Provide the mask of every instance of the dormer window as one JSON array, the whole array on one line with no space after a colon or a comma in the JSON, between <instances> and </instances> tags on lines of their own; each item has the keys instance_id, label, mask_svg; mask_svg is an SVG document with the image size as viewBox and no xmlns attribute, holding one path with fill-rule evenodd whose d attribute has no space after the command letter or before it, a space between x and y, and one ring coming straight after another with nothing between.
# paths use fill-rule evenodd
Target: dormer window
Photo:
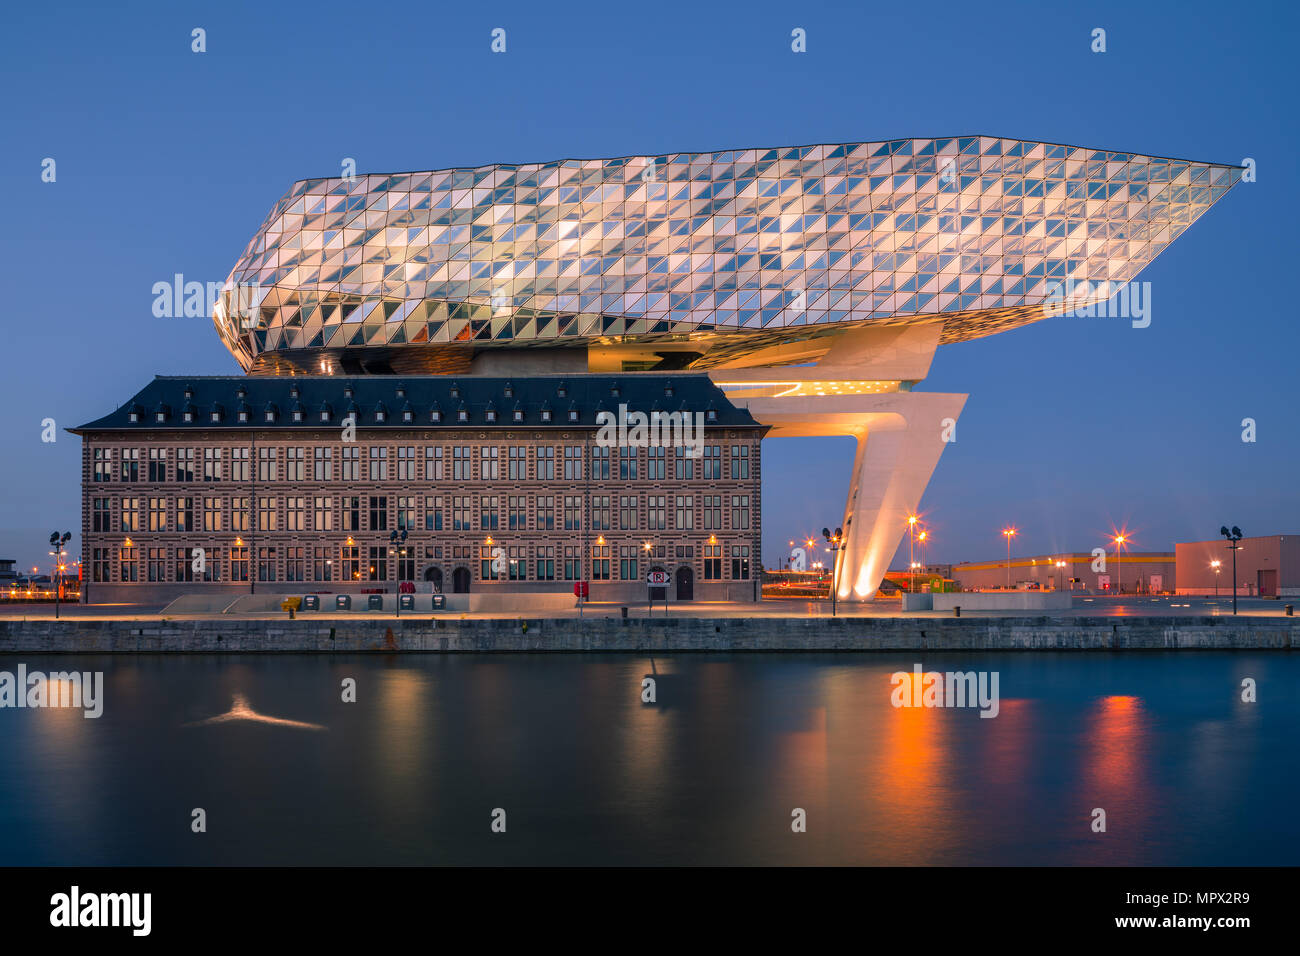
<instances>
[{"instance_id":1,"label":"dormer window","mask_svg":"<svg viewBox=\"0 0 1300 956\"><path fill-rule=\"evenodd\" d=\"M616 398L620 397L620 391L621 391L619 383L615 382L611 387L610 393L612 398Z\"/></svg>"},{"instance_id":2,"label":"dormer window","mask_svg":"<svg viewBox=\"0 0 1300 956\"><path fill-rule=\"evenodd\" d=\"M291 385L290 392L290 396L295 399L299 399L300 395L299 387L295 383Z\"/></svg>"},{"instance_id":3,"label":"dormer window","mask_svg":"<svg viewBox=\"0 0 1300 956\"><path fill-rule=\"evenodd\" d=\"M674 393L674 388L672 382L665 383L664 391L665 397L673 397Z\"/></svg>"},{"instance_id":4,"label":"dormer window","mask_svg":"<svg viewBox=\"0 0 1300 956\"><path fill-rule=\"evenodd\" d=\"M264 421L270 423L276 421L276 411L272 408L267 408L264 413Z\"/></svg>"},{"instance_id":5,"label":"dormer window","mask_svg":"<svg viewBox=\"0 0 1300 956\"><path fill-rule=\"evenodd\" d=\"M558 397L563 398L567 396L567 383L561 382L557 389L557 393Z\"/></svg>"},{"instance_id":6,"label":"dormer window","mask_svg":"<svg viewBox=\"0 0 1300 956\"><path fill-rule=\"evenodd\" d=\"M453 398L459 398L461 393L460 392L459 386L457 383L453 383L450 389L450 396Z\"/></svg>"},{"instance_id":7,"label":"dormer window","mask_svg":"<svg viewBox=\"0 0 1300 956\"><path fill-rule=\"evenodd\" d=\"M194 421L194 409L192 405L187 404L183 411L183 422L190 423Z\"/></svg>"},{"instance_id":8,"label":"dormer window","mask_svg":"<svg viewBox=\"0 0 1300 956\"><path fill-rule=\"evenodd\" d=\"M210 421L213 423L221 423L223 416L223 408L219 405L215 405L210 414Z\"/></svg>"},{"instance_id":9,"label":"dormer window","mask_svg":"<svg viewBox=\"0 0 1300 956\"><path fill-rule=\"evenodd\" d=\"M486 421L491 422L495 422L497 419L497 412L494 403L489 403L485 412Z\"/></svg>"},{"instance_id":10,"label":"dormer window","mask_svg":"<svg viewBox=\"0 0 1300 956\"><path fill-rule=\"evenodd\" d=\"M292 411L292 420L295 422L303 422L303 411L301 407L295 407Z\"/></svg>"},{"instance_id":11,"label":"dormer window","mask_svg":"<svg viewBox=\"0 0 1300 956\"><path fill-rule=\"evenodd\" d=\"M353 398L353 388L350 383L345 385L344 392L344 397L349 399Z\"/></svg>"},{"instance_id":12,"label":"dormer window","mask_svg":"<svg viewBox=\"0 0 1300 956\"><path fill-rule=\"evenodd\" d=\"M710 422L717 422L717 413L716 409L710 408L706 412L706 420Z\"/></svg>"},{"instance_id":13,"label":"dormer window","mask_svg":"<svg viewBox=\"0 0 1300 956\"><path fill-rule=\"evenodd\" d=\"M513 411L513 420L516 422L522 422L524 418L524 413L522 407L517 404Z\"/></svg>"},{"instance_id":14,"label":"dormer window","mask_svg":"<svg viewBox=\"0 0 1300 956\"><path fill-rule=\"evenodd\" d=\"M409 407L402 410L402 421L408 423L413 421L413 412Z\"/></svg>"},{"instance_id":15,"label":"dormer window","mask_svg":"<svg viewBox=\"0 0 1300 956\"><path fill-rule=\"evenodd\" d=\"M156 417L155 419L157 423L161 423L165 422L166 418L166 413L160 411L156 413Z\"/></svg>"},{"instance_id":16,"label":"dormer window","mask_svg":"<svg viewBox=\"0 0 1300 956\"><path fill-rule=\"evenodd\" d=\"M330 422L332 415L332 410L328 403L323 403L320 409L319 416L321 422Z\"/></svg>"},{"instance_id":17,"label":"dormer window","mask_svg":"<svg viewBox=\"0 0 1300 956\"><path fill-rule=\"evenodd\" d=\"M386 407L381 403L376 407L375 414L375 421L381 423L386 421Z\"/></svg>"},{"instance_id":18,"label":"dormer window","mask_svg":"<svg viewBox=\"0 0 1300 956\"><path fill-rule=\"evenodd\" d=\"M184 397L187 401L192 400L193 396L193 391L192 387L187 385L184 390Z\"/></svg>"},{"instance_id":19,"label":"dormer window","mask_svg":"<svg viewBox=\"0 0 1300 956\"><path fill-rule=\"evenodd\" d=\"M504 396L508 398L510 397L514 397L514 393L512 384L508 382L504 388Z\"/></svg>"},{"instance_id":20,"label":"dormer window","mask_svg":"<svg viewBox=\"0 0 1300 956\"><path fill-rule=\"evenodd\" d=\"M242 423L248 422L249 418L249 414L247 408L241 408L238 412L238 421Z\"/></svg>"},{"instance_id":21,"label":"dormer window","mask_svg":"<svg viewBox=\"0 0 1300 956\"><path fill-rule=\"evenodd\" d=\"M247 394L246 389L241 385L237 390L237 397L241 399L245 399Z\"/></svg>"},{"instance_id":22,"label":"dormer window","mask_svg":"<svg viewBox=\"0 0 1300 956\"><path fill-rule=\"evenodd\" d=\"M552 419L552 414L550 409L543 409L540 414L542 422L550 422Z\"/></svg>"},{"instance_id":23,"label":"dormer window","mask_svg":"<svg viewBox=\"0 0 1300 956\"><path fill-rule=\"evenodd\" d=\"M577 422L579 419L579 414L578 409L574 408L569 410L568 417L569 422Z\"/></svg>"},{"instance_id":24,"label":"dormer window","mask_svg":"<svg viewBox=\"0 0 1300 956\"><path fill-rule=\"evenodd\" d=\"M433 408L430 413L431 421L435 423L440 423L442 420L442 414L440 410L441 409Z\"/></svg>"},{"instance_id":25,"label":"dormer window","mask_svg":"<svg viewBox=\"0 0 1300 956\"><path fill-rule=\"evenodd\" d=\"M396 398L406 398L406 392L404 384L398 384L396 388Z\"/></svg>"},{"instance_id":26,"label":"dormer window","mask_svg":"<svg viewBox=\"0 0 1300 956\"><path fill-rule=\"evenodd\" d=\"M140 418L138 410L133 407L128 413L128 421L131 423L138 423Z\"/></svg>"},{"instance_id":27,"label":"dormer window","mask_svg":"<svg viewBox=\"0 0 1300 956\"><path fill-rule=\"evenodd\" d=\"M469 417L467 409L463 405L458 409L457 416L458 421L463 422L467 422Z\"/></svg>"}]
</instances>

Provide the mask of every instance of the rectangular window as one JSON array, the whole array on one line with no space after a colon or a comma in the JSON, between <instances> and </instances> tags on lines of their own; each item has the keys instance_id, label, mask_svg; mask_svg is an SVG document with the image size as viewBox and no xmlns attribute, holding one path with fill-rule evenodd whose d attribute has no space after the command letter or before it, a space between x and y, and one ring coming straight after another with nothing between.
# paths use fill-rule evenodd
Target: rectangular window
<instances>
[{"instance_id":1,"label":"rectangular window","mask_svg":"<svg viewBox=\"0 0 1300 956\"><path fill-rule=\"evenodd\" d=\"M495 496L481 496L480 501L480 530L490 531L499 530L499 498Z\"/></svg>"},{"instance_id":2,"label":"rectangular window","mask_svg":"<svg viewBox=\"0 0 1300 956\"><path fill-rule=\"evenodd\" d=\"M508 529L512 531L526 531L528 526L527 515L527 497L522 496L508 496L507 503Z\"/></svg>"},{"instance_id":3,"label":"rectangular window","mask_svg":"<svg viewBox=\"0 0 1300 956\"><path fill-rule=\"evenodd\" d=\"M360 457L361 449L354 445L345 445L340 451L340 480L347 482L355 482L360 480Z\"/></svg>"},{"instance_id":4,"label":"rectangular window","mask_svg":"<svg viewBox=\"0 0 1300 956\"><path fill-rule=\"evenodd\" d=\"M564 478L568 481L581 480L583 476L582 461L582 449L578 446L564 446Z\"/></svg>"},{"instance_id":5,"label":"rectangular window","mask_svg":"<svg viewBox=\"0 0 1300 956\"><path fill-rule=\"evenodd\" d=\"M204 448L204 461L203 482L209 482L222 481L222 448Z\"/></svg>"},{"instance_id":6,"label":"rectangular window","mask_svg":"<svg viewBox=\"0 0 1300 956\"><path fill-rule=\"evenodd\" d=\"M277 531L277 499L273 497L258 497L258 520L257 527L259 531Z\"/></svg>"},{"instance_id":7,"label":"rectangular window","mask_svg":"<svg viewBox=\"0 0 1300 956\"><path fill-rule=\"evenodd\" d=\"M313 549L313 580L319 582L328 582L333 580L333 563L331 559L331 552L329 547L318 546Z\"/></svg>"},{"instance_id":8,"label":"rectangular window","mask_svg":"<svg viewBox=\"0 0 1300 956\"><path fill-rule=\"evenodd\" d=\"M148 582L166 582L166 549L162 547L151 547L147 549L146 564L146 577Z\"/></svg>"},{"instance_id":9,"label":"rectangular window","mask_svg":"<svg viewBox=\"0 0 1300 956\"><path fill-rule=\"evenodd\" d=\"M647 480L664 480L666 476L666 448L661 446L647 448Z\"/></svg>"},{"instance_id":10,"label":"rectangular window","mask_svg":"<svg viewBox=\"0 0 1300 956\"><path fill-rule=\"evenodd\" d=\"M215 548L206 553L202 567L202 580L206 582L218 582L221 580L220 569L220 552ZM191 562L193 559L193 553L194 549L191 549Z\"/></svg>"},{"instance_id":11,"label":"rectangular window","mask_svg":"<svg viewBox=\"0 0 1300 956\"><path fill-rule=\"evenodd\" d=\"M638 498L635 496L620 496L619 503L619 512L620 516L619 525L620 530L637 530Z\"/></svg>"},{"instance_id":12,"label":"rectangular window","mask_svg":"<svg viewBox=\"0 0 1300 956\"><path fill-rule=\"evenodd\" d=\"M194 498L190 496L184 496L176 498L176 532L191 532L195 530L194 517Z\"/></svg>"},{"instance_id":13,"label":"rectangular window","mask_svg":"<svg viewBox=\"0 0 1300 956\"><path fill-rule=\"evenodd\" d=\"M535 528L539 531L549 531L555 529L555 498L551 496L540 496L535 498Z\"/></svg>"},{"instance_id":14,"label":"rectangular window","mask_svg":"<svg viewBox=\"0 0 1300 956\"><path fill-rule=\"evenodd\" d=\"M675 496L675 516L676 522L675 526L677 530L694 530L693 496Z\"/></svg>"},{"instance_id":15,"label":"rectangular window","mask_svg":"<svg viewBox=\"0 0 1300 956\"><path fill-rule=\"evenodd\" d=\"M551 546L539 546L536 551L536 576L538 580L555 580L555 548Z\"/></svg>"},{"instance_id":16,"label":"rectangular window","mask_svg":"<svg viewBox=\"0 0 1300 956\"><path fill-rule=\"evenodd\" d=\"M722 544L705 544L704 549L704 580L722 580Z\"/></svg>"},{"instance_id":17,"label":"rectangular window","mask_svg":"<svg viewBox=\"0 0 1300 956\"><path fill-rule=\"evenodd\" d=\"M453 514L452 531L472 531L472 498L468 496L454 496L453 501Z\"/></svg>"},{"instance_id":18,"label":"rectangular window","mask_svg":"<svg viewBox=\"0 0 1300 956\"><path fill-rule=\"evenodd\" d=\"M258 449L258 465L257 480L263 482L277 481L277 448L271 448L263 447Z\"/></svg>"},{"instance_id":19,"label":"rectangular window","mask_svg":"<svg viewBox=\"0 0 1300 956\"><path fill-rule=\"evenodd\" d=\"M592 548L592 580L610 580L611 576L610 570L610 545L597 545Z\"/></svg>"},{"instance_id":20,"label":"rectangular window","mask_svg":"<svg viewBox=\"0 0 1300 956\"><path fill-rule=\"evenodd\" d=\"M121 462L119 474L120 481L139 481L139 449L123 449L121 453Z\"/></svg>"},{"instance_id":21,"label":"rectangular window","mask_svg":"<svg viewBox=\"0 0 1300 956\"><path fill-rule=\"evenodd\" d=\"M305 499L300 496L291 496L286 498L286 518L285 531L301 532L305 530Z\"/></svg>"},{"instance_id":22,"label":"rectangular window","mask_svg":"<svg viewBox=\"0 0 1300 956\"><path fill-rule=\"evenodd\" d=\"M246 447L231 448L231 481L238 482L247 482L250 478L250 460L249 455L250 449Z\"/></svg>"},{"instance_id":23,"label":"rectangular window","mask_svg":"<svg viewBox=\"0 0 1300 956\"><path fill-rule=\"evenodd\" d=\"M102 583L110 581L111 567L111 548L92 548L92 554L91 573L93 582Z\"/></svg>"},{"instance_id":24,"label":"rectangular window","mask_svg":"<svg viewBox=\"0 0 1300 956\"><path fill-rule=\"evenodd\" d=\"M113 450L109 448L94 448L92 452L93 470L92 482L106 482L112 479L112 464Z\"/></svg>"},{"instance_id":25,"label":"rectangular window","mask_svg":"<svg viewBox=\"0 0 1300 956\"><path fill-rule=\"evenodd\" d=\"M265 582L274 582L276 578L277 563L276 558L276 549L272 547L260 547L258 551L258 580Z\"/></svg>"},{"instance_id":26,"label":"rectangular window","mask_svg":"<svg viewBox=\"0 0 1300 956\"><path fill-rule=\"evenodd\" d=\"M369 547L368 580L373 581L388 581L388 564L387 547Z\"/></svg>"},{"instance_id":27,"label":"rectangular window","mask_svg":"<svg viewBox=\"0 0 1300 956\"><path fill-rule=\"evenodd\" d=\"M508 451L508 476L510 481L522 481L527 479L527 446L509 446Z\"/></svg>"},{"instance_id":28,"label":"rectangular window","mask_svg":"<svg viewBox=\"0 0 1300 956\"><path fill-rule=\"evenodd\" d=\"M139 580L139 549L134 546L124 546L120 549L119 560L119 581L124 582L135 582Z\"/></svg>"},{"instance_id":29,"label":"rectangular window","mask_svg":"<svg viewBox=\"0 0 1300 956\"><path fill-rule=\"evenodd\" d=\"M581 521L582 499L577 496L564 496L564 530L581 530Z\"/></svg>"},{"instance_id":30,"label":"rectangular window","mask_svg":"<svg viewBox=\"0 0 1300 956\"><path fill-rule=\"evenodd\" d=\"M691 448L679 447L674 451L674 475L676 480L688 480L694 477L694 458L690 456Z\"/></svg>"},{"instance_id":31,"label":"rectangular window","mask_svg":"<svg viewBox=\"0 0 1300 956\"><path fill-rule=\"evenodd\" d=\"M564 546L564 561L563 568L564 580L582 580L582 563L578 546Z\"/></svg>"},{"instance_id":32,"label":"rectangular window","mask_svg":"<svg viewBox=\"0 0 1300 956\"><path fill-rule=\"evenodd\" d=\"M555 447L548 446L535 448L536 462L536 478L541 481L553 481L555 477Z\"/></svg>"},{"instance_id":33,"label":"rectangular window","mask_svg":"<svg viewBox=\"0 0 1300 956\"><path fill-rule=\"evenodd\" d=\"M472 459L470 446L454 446L453 451L453 480L460 481L467 481L472 479Z\"/></svg>"},{"instance_id":34,"label":"rectangular window","mask_svg":"<svg viewBox=\"0 0 1300 956\"><path fill-rule=\"evenodd\" d=\"M591 500L591 530L601 531L610 529L610 496L594 496Z\"/></svg>"},{"instance_id":35,"label":"rectangular window","mask_svg":"<svg viewBox=\"0 0 1300 956\"><path fill-rule=\"evenodd\" d=\"M231 498L231 531L244 532L249 531L251 497L243 496Z\"/></svg>"},{"instance_id":36,"label":"rectangular window","mask_svg":"<svg viewBox=\"0 0 1300 956\"><path fill-rule=\"evenodd\" d=\"M731 445L731 479L749 479L749 446Z\"/></svg>"},{"instance_id":37,"label":"rectangular window","mask_svg":"<svg viewBox=\"0 0 1300 956\"><path fill-rule=\"evenodd\" d=\"M508 551L508 578L512 581L523 581L528 579L528 565L525 547L510 547Z\"/></svg>"},{"instance_id":38,"label":"rectangular window","mask_svg":"<svg viewBox=\"0 0 1300 956\"><path fill-rule=\"evenodd\" d=\"M304 481L305 449L300 446L285 448L285 481Z\"/></svg>"},{"instance_id":39,"label":"rectangular window","mask_svg":"<svg viewBox=\"0 0 1300 956\"><path fill-rule=\"evenodd\" d=\"M415 498L408 496L398 496L397 501L397 508L396 512L397 530L415 531Z\"/></svg>"},{"instance_id":40,"label":"rectangular window","mask_svg":"<svg viewBox=\"0 0 1300 956\"><path fill-rule=\"evenodd\" d=\"M638 449L634 447L622 448L619 458L619 480L636 480L638 476Z\"/></svg>"},{"instance_id":41,"label":"rectangular window","mask_svg":"<svg viewBox=\"0 0 1300 956\"><path fill-rule=\"evenodd\" d=\"M153 532L165 532L167 528L167 502L165 498L159 497L149 497L148 502L148 531Z\"/></svg>"},{"instance_id":42,"label":"rectangular window","mask_svg":"<svg viewBox=\"0 0 1300 956\"><path fill-rule=\"evenodd\" d=\"M208 532L220 532L222 528L222 498L213 496L203 498L203 531Z\"/></svg>"},{"instance_id":43,"label":"rectangular window","mask_svg":"<svg viewBox=\"0 0 1300 956\"><path fill-rule=\"evenodd\" d=\"M424 451L425 455L425 481L438 481L443 480L443 448L439 446L426 446Z\"/></svg>"},{"instance_id":44,"label":"rectangular window","mask_svg":"<svg viewBox=\"0 0 1300 956\"><path fill-rule=\"evenodd\" d=\"M415 575L415 558L416 550L414 546L401 546L396 548L397 566L397 581L414 581Z\"/></svg>"},{"instance_id":45,"label":"rectangular window","mask_svg":"<svg viewBox=\"0 0 1300 956\"><path fill-rule=\"evenodd\" d=\"M610 480L610 462L609 458L610 448L602 446L594 446L592 450L591 479L595 481Z\"/></svg>"},{"instance_id":46,"label":"rectangular window","mask_svg":"<svg viewBox=\"0 0 1300 956\"><path fill-rule=\"evenodd\" d=\"M290 547L286 549L285 581L304 581L304 556L302 547Z\"/></svg>"},{"instance_id":47,"label":"rectangular window","mask_svg":"<svg viewBox=\"0 0 1300 956\"><path fill-rule=\"evenodd\" d=\"M369 531L388 531L388 496L369 496Z\"/></svg>"},{"instance_id":48,"label":"rectangular window","mask_svg":"<svg viewBox=\"0 0 1300 956\"><path fill-rule=\"evenodd\" d=\"M425 530L436 531L443 531L443 500L441 496L425 496Z\"/></svg>"},{"instance_id":49,"label":"rectangular window","mask_svg":"<svg viewBox=\"0 0 1300 956\"><path fill-rule=\"evenodd\" d=\"M732 545L732 564L731 577L735 580L749 580L749 547Z\"/></svg>"},{"instance_id":50,"label":"rectangular window","mask_svg":"<svg viewBox=\"0 0 1300 956\"><path fill-rule=\"evenodd\" d=\"M360 571L359 546L351 545L345 545L340 548L342 576L339 580L358 581L361 577Z\"/></svg>"},{"instance_id":51,"label":"rectangular window","mask_svg":"<svg viewBox=\"0 0 1300 956\"><path fill-rule=\"evenodd\" d=\"M750 525L749 517L750 511L748 495L732 495L731 500L731 530L739 530L748 529Z\"/></svg>"},{"instance_id":52,"label":"rectangular window","mask_svg":"<svg viewBox=\"0 0 1300 956\"><path fill-rule=\"evenodd\" d=\"M119 525L122 532L138 532L140 528L140 517L139 513L140 503L139 499L134 497L123 497L120 503L120 521Z\"/></svg>"},{"instance_id":53,"label":"rectangular window","mask_svg":"<svg viewBox=\"0 0 1300 956\"><path fill-rule=\"evenodd\" d=\"M499 480L499 448L491 446L481 448L480 472L482 480Z\"/></svg>"},{"instance_id":54,"label":"rectangular window","mask_svg":"<svg viewBox=\"0 0 1300 956\"><path fill-rule=\"evenodd\" d=\"M620 580L627 581L638 581L638 550L636 546L625 545L620 547Z\"/></svg>"},{"instance_id":55,"label":"rectangular window","mask_svg":"<svg viewBox=\"0 0 1300 956\"><path fill-rule=\"evenodd\" d=\"M384 446L370 446L369 451L369 481L380 481L388 479L388 448Z\"/></svg>"},{"instance_id":56,"label":"rectangular window","mask_svg":"<svg viewBox=\"0 0 1300 956\"><path fill-rule=\"evenodd\" d=\"M711 445L703 447L703 479L708 480L720 479L723 477L722 470L721 445Z\"/></svg>"},{"instance_id":57,"label":"rectangular window","mask_svg":"<svg viewBox=\"0 0 1300 956\"><path fill-rule=\"evenodd\" d=\"M332 530L332 510L330 496L315 496L314 501L314 519L313 530L319 532Z\"/></svg>"},{"instance_id":58,"label":"rectangular window","mask_svg":"<svg viewBox=\"0 0 1300 956\"><path fill-rule=\"evenodd\" d=\"M361 531L361 496L345 496L342 500L342 531Z\"/></svg>"},{"instance_id":59,"label":"rectangular window","mask_svg":"<svg viewBox=\"0 0 1300 956\"><path fill-rule=\"evenodd\" d=\"M186 482L193 482L195 478L195 453L193 448L182 448L176 450L176 465L174 475L174 480L179 483Z\"/></svg>"},{"instance_id":60,"label":"rectangular window","mask_svg":"<svg viewBox=\"0 0 1300 956\"><path fill-rule=\"evenodd\" d=\"M706 495L702 497L704 520L704 530L722 530L723 520L722 496L716 495Z\"/></svg>"},{"instance_id":61,"label":"rectangular window","mask_svg":"<svg viewBox=\"0 0 1300 956\"><path fill-rule=\"evenodd\" d=\"M92 498L92 532L108 532L112 531L111 522L110 499L105 497Z\"/></svg>"},{"instance_id":62,"label":"rectangular window","mask_svg":"<svg viewBox=\"0 0 1300 956\"><path fill-rule=\"evenodd\" d=\"M175 581L180 582L192 582L196 580L193 561L193 557L189 548L176 548L175 553Z\"/></svg>"},{"instance_id":63,"label":"rectangular window","mask_svg":"<svg viewBox=\"0 0 1300 956\"><path fill-rule=\"evenodd\" d=\"M327 481L332 480L332 449L327 447L315 447L314 452L314 467L313 476L315 481Z\"/></svg>"},{"instance_id":64,"label":"rectangular window","mask_svg":"<svg viewBox=\"0 0 1300 956\"><path fill-rule=\"evenodd\" d=\"M415 447L411 446L398 446L397 451L397 479L404 481L416 481Z\"/></svg>"},{"instance_id":65,"label":"rectangular window","mask_svg":"<svg viewBox=\"0 0 1300 956\"><path fill-rule=\"evenodd\" d=\"M667 530L666 507L666 496L648 496L647 501L647 530Z\"/></svg>"},{"instance_id":66,"label":"rectangular window","mask_svg":"<svg viewBox=\"0 0 1300 956\"><path fill-rule=\"evenodd\" d=\"M151 448L148 455L148 481L158 483L167 481L167 449Z\"/></svg>"}]
</instances>

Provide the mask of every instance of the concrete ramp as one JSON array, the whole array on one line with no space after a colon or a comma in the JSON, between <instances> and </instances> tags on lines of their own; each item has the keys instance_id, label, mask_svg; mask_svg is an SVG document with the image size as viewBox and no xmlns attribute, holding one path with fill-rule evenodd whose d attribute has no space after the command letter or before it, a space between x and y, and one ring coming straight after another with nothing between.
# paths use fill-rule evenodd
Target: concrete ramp
<instances>
[{"instance_id":1,"label":"concrete ramp","mask_svg":"<svg viewBox=\"0 0 1300 956\"><path fill-rule=\"evenodd\" d=\"M216 613L224 611L232 602L232 596L228 594L194 594L184 595L174 600L161 610L160 615Z\"/></svg>"},{"instance_id":2,"label":"concrete ramp","mask_svg":"<svg viewBox=\"0 0 1300 956\"><path fill-rule=\"evenodd\" d=\"M263 613L274 611L283 613L280 606L285 599L291 597L302 597L302 594L285 594L258 594L244 595L232 600L227 596L225 605L222 609L224 613Z\"/></svg>"}]
</instances>

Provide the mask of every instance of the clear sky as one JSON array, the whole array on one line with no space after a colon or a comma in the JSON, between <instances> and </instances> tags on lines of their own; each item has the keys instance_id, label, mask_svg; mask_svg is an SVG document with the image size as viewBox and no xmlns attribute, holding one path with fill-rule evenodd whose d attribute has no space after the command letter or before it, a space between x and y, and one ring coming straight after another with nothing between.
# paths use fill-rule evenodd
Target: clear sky
<instances>
[{"instance_id":1,"label":"clear sky","mask_svg":"<svg viewBox=\"0 0 1300 956\"><path fill-rule=\"evenodd\" d=\"M1212 536L1225 521L1253 534L1300 532L1294 273L1300 193L1295 53L1300 17L1296 3L1123 2L693 3L143 2L122 6L94 2L3 5L0 279L4 303L3 398L8 427L0 429L0 555L45 565L49 531L71 529L79 552L79 441L41 442L42 419L73 427L114 409L156 374L237 374L208 319L154 319L152 285L172 277L221 282L274 201L298 178L337 175L346 156L363 172L925 136L987 134L1235 164L1254 158L1259 181L1236 187L1139 276L1152 283L1152 325L1138 330L1122 319L1057 319L940 351L922 390L970 393L960 424L921 503L933 535L930 561L984 560L1002 553L1001 526L1016 523L1021 554L1096 547L1111 527L1127 526L1139 551ZM788 539L839 523L854 447L849 439L778 439L764 443L765 560L782 560ZM491 30L506 29L507 52L491 53ZM807 53L791 52L791 30L806 30ZM193 28L206 30L207 53L191 52ZM1245 417L1257 420L1257 442L1240 440ZM41 182L42 159L56 160L57 181ZM1106 53L1091 52L1093 29L1106 30Z\"/></svg>"}]
</instances>

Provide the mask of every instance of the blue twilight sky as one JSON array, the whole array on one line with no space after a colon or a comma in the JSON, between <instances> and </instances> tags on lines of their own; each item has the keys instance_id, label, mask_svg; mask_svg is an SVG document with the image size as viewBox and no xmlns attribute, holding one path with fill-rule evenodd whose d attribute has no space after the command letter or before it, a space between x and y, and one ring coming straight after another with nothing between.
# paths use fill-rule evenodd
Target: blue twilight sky
<instances>
[{"instance_id":1,"label":"blue twilight sky","mask_svg":"<svg viewBox=\"0 0 1300 956\"><path fill-rule=\"evenodd\" d=\"M940 351L922 390L970 393L954 442L945 453L921 503L934 536L930 561L986 560L1003 552L1002 525L1018 524L1020 554L1096 547L1112 526L1127 525L1139 550L1212 536L1224 521L1252 533L1299 532L1295 294L1298 135L1295 60L1300 6L1291 3L1129 2L701 3L182 2L6 4L0 14L4 199L0 247L6 366L0 391L9 427L0 430L0 555L45 564L49 530L79 530L79 441L40 442L42 418L72 427L115 408L156 374L236 374L208 319L154 319L151 286L174 275L220 283L274 201L299 177L338 175L343 157L356 157L359 172L925 136L987 134L1228 163L1256 160L1259 182L1237 186L1140 276L1153 284L1152 325L1140 330L1119 319L1058 319ZM789 539L839 522L854 448L850 439L778 439L764 444L765 560L780 562ZM507 29L507 53L489 51L492 28ZM207 53L191 53L192 28L207 30ZM807 53L790 52L793 28L807 30ZM1107 53L1091 53L1091 31L1107 30ZM1258 421L1258 442L1240 440L1244 417ZM41 182L43 158L57 160L57 183Z\"/></svg>"}]
</instances>

